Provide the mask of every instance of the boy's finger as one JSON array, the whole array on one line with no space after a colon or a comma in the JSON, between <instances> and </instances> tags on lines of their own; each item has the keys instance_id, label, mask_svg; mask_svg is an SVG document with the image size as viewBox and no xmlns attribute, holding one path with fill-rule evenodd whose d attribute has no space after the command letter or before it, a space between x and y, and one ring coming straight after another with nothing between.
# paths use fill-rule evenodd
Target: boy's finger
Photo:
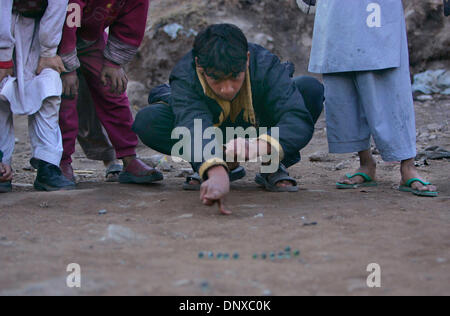
<instances>
[{"instance_id":1,"label":"boy's finger","mask_svg":"<svg viewBox=\"0 0 450 316\"><path fill-rule=\"evenodd\" d=\"M223 200L218 200L219 212L223 215L230 215L233 213L225 207Z\"/></svg>"}]
</instances>

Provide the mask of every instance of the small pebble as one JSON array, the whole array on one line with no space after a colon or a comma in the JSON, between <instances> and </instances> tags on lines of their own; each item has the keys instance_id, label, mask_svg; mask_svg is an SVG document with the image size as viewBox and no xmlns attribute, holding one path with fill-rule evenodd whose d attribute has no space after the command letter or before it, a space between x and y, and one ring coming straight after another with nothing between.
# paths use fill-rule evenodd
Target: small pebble
<instances>
[{"instance_id":1,"label":"small pebble","mask_svg":"<svg viewBox=\"0 0 450 316\"><path fill-rule=\"evenodd\" d=\"M263 292L263 296L272 296L272 292L269 290L264 290Z\"/></svg>"},{"instance_id":2,"label":"small pebble","mask_svg":"<svg viewBox=\"0 0 450 316\"><path fill-rule=\"evenodd\" d=\"M99 215L104 215L108 213L107 210L103 209L99 211L98 212Z\"/></svg>"}]
</instances>

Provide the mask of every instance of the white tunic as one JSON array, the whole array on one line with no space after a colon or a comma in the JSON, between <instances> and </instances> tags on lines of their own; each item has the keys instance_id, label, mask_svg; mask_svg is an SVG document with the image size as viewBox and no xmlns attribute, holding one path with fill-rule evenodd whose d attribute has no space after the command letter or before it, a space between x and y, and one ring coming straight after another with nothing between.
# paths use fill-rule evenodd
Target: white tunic
<instances>
[{"instance_id":1,"label":"white tunic","mask_svg":"<svg viewBox=\"0 0 450 316\"><path fill-rule=\"evenodd\" d=\"M331 73L357 71L367 71L401 67L402 49L407 49L407 42L404 36L405 26L402 0L319 0L317 4L314 32L309 71L315 73Z\"/></svg>"},{"instance_id":2,"label":"white tunic","mask_svg":"<svg viewBox=\"0 0 450 316\"><path fill-rule=\"evenodd\" d=\"M0 0L0 61L4 62L14 60L14 77L5 78L0 84L0 94L9 101L12 113L20 115L31 115L39 111L44 100L50 97L62 95L62 85L60 76L55 70L45 69L38 77L36 73L39 57L52 57L56 56L61 37L66 15L68 0L48 0L48 6L42 19L26 18L18 14L12 13L13 0Z\"/></svg>"}]
</instances>

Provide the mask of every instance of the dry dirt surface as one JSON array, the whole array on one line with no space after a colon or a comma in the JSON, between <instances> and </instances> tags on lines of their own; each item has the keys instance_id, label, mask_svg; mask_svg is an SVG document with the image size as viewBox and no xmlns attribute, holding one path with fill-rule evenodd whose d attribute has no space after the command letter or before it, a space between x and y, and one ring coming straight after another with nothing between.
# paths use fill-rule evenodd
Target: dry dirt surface
<instances>
[{"instance_id":1,"label":"dry dirt surface","mask_svg":"<svg viewBox=\"0 0 450 316\"><path fill-rule=\"evenodd\" d=\"M399 180L399 165L379 162L379 187L349 191L336 191L334 184L342 175L353 170L359 164L353 155L326 155L318 162L311 162L308 157L314 153L327 151L324 120L319 121L313 142L303 151L303 162L292 168L291 173L300 183L302 191L292 194L277 194L264 192L252 181L258 166L248 165L248 177L234 184L226 205L234 212L232 216L220 216L216 208L201 206L197 193L181 191L183 179L176 176L186 166L173 163L174 170L165 174L166 180L158 185L138 186L103 183L103 165L85 159L79 149L76 154L75 166L78 172L80 183L76 191L51 193L36 193L30 186L35 175L28 165L29 154L25 119L19 117L16 121L17 143L14 166L16 174L14 192L0 197L0 295L323 295L450 295L450 165L448 160L430 161L419 168L422 174L439 186L441 193L439 199L419 198L396 190ZM419 149L432 145L450 148L449 118L450 98L435 96L433 101L417 102ZM252 259L253 254L279 252L287 246L302 252L299 257L272 260ZM81 289L66 287L67 267L71 262L81 265ZM369 274L366 269L371 262L381 266L381 288L369 289L365 281ZM198 254L202 252L240 254L238 260L199 259ZM147 158L155 153L140 146L139 155Z\"/></svg>"}]
</instances>

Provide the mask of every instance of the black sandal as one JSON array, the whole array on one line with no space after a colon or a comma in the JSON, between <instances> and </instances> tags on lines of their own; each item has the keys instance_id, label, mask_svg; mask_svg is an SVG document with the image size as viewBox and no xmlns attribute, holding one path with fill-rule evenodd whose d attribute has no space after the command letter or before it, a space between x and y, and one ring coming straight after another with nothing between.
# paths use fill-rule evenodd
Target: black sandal
<instances>
[{"instance_id":1,"label":"black sandal","mask_svg":"<svg viewBox=\"0 0 450 316\"><path fill-rule=\"evenodd\" d=\"M119 176L122 171L123 171L123 167L119 164L113 164L106 169L105 178L106 178L106 182L119 182Z\"/></svg>"},{"instance_id":2,"label":"black sandal","mask_svg":"<svg viewBox=\"0 0 450 316\"><path fill-rule=\"evenodd\" d=\"M298 192L299 188L296 180L289 176L289 174L287 170L284 166L280 164L280 166L277 172L270 174L263 174L259 173L256 175L255 182L260 185L264 187L267 191L274 192ZM282 187L278 187L276 184L282 181L287 181L291 182L294 186Z\"/></svg>"}]
</instances>

